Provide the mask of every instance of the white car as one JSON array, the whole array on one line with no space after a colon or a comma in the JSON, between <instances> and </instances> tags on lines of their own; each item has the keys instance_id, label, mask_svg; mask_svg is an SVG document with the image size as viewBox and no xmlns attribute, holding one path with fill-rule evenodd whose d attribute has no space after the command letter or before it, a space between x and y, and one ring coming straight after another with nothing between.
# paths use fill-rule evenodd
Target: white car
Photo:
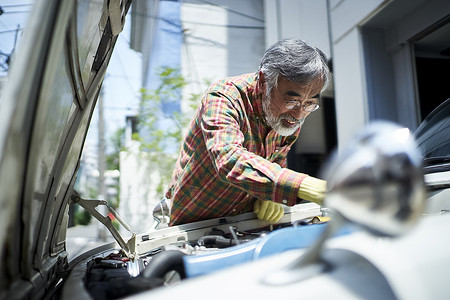
<instances>
[{"instance_id":1,"label":"white car","mask_svg":"<svg viewBox=\"0 0 450 300\"><path fill-rule=\"evenodd\" d=\"M204 299L277 299L333 298L348 299L449 299L450 289L447 280L450 271L450 243L447 239L450 228L450 160L450 100L446 101L428 117L414 135L395 124L382 122L372 124L330 160L324 171L329 187L325 208L309 202L285 208L285 214L277 224L268 224L251 213L170 227L166 225L170 205L163 202L155 209L156 227L148 232L135 234L117 214L116 218L131 232L123 237L112 225L111 219L95 209L108 204L101 200L86 200L73 189L86 134L115 42L123 27L123 20L132 0L39 0L36 4L0 102L0 299ZM73 258L66 248L69 205L81 205L108 228L116 241Z\"/></svg>"}]
</instances>

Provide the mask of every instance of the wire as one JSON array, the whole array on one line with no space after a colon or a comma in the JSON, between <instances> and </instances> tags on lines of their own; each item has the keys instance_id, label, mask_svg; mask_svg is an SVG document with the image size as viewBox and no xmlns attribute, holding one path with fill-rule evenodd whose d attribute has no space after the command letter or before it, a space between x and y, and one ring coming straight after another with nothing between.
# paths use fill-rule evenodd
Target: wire
<instances>
[{"instance_id":1,"label":"wire","mask_svg":"<svg viewBox=\"0 0 450 300\"><path fill-rule=\"evenodd\" d=\"M181 24L173 20L169 20L171 19L161 17L154 15L138 12L129 11L130 15L142 16L148 18L156 19L161 20L167 22L167 23L177 27L180 27Z\"/></svg>"},{"instance_id":2,"label":"wire","mask_svg":"<svg viewBox=\"0 0 450 300\"><path fill-rule=\"evenodd\" d=\"M31 13L31 11L4 11L3 14L8 14L23 13Z\"/></svg>"},{"instance_id":3,"label":"wire","mask_svg":"<svg viewBox=\"0 0 450 300\"><path fill-rule=\"evenodd\" d=\"M132 107L128 107L112 106L104 106L104 109L113 110L126 110L133 111L137 109Z\"/></svg>"},{"instance_id":4,"label":"wire","mask_svg":"<svg viewBox=\"0 0 450 300\"><path fill-rule=\"evenodd\" d=\"M0 34L5 33L15 32L19 31L23 31L25 29L23 28L17 28L15 29L0 31Z\"/></svg>"},{"instance_id":5,"label":"wire","mask_svg":"<svg viewBox=\"0 0 450 300\"><path fill-rule=\"evenodd\" d=\"M231 25L225 24L227 25L215 24L207 23L188 21L181 21L184 23L199 25L217 27L225 27L229 28L248 29L265 29L265 27L263 26L256 26L238 25Z\"/></svg>"},{"instance_id":6,"label":"wire","mask_svg":"<svg viewBox=\"0 0 450 300\"><path fill-rule=\"evenodd\" d=\"M131 78L136 80L140 78L137 77L133 77L126 75L120 75L108 73L108 77L117 78Z\"/></svg>"},{"instance_id":7,"label":"wire","mask_svg":"<svg viewBox=\"0 0 450 300\"><path fill-rule=\"evenodd\" d=\"M127 71L125 67L121 58L121 53L118 51L117 51L115 56L120 67L123 71L125 77L129 87L131 91L135 91L135 89L131 80L130 76L128 76ZM135 96L139 94L138 93L134 92Z\"/></svg>"},{"instance_id":8,"label":"wire","mask_svg":"<svg viewBox=\"0 0 450 300\"><path fill-rule=\"evenodd\" d=\"M205 3L210 5L215 6L222 8L231 12L248 18L251 19L259 21L265 23L265 20L252 16L245 14L241 12L237 11L225 6L210 2L211 1L201 0L197 0L197 1Z\"/></svg>"},{"instance_id":9,"label":"wire","mask_svg":"<svg viewBox=\"0 0 450 300\"><path fill-rule=\"evenodd\" d=\"M194 24L199 25L209 26L222 27L234 28L245 29L263 29L266 27L262 26L255 26L239 25L219 24L206 23L189 21L185 21L181 20L182 23ZM177 23L172 20L154 15L147 14L145 13L135 12L131 12L129 13L133 15L140 16L161 20L177 27L182 27L180 26L182 25Z\"/></svg>"},{"instance_id":10,"label":"wire","mask_svg":"<svg viewBox=\"0 0 450 300\"><path fill-rule=\"evenodd\" d=\"M6 5L0 5L0 7L4 8L19 7L28 6L32 6L35 4L31 3L29 4L22 4Z\"/></svg>"}]
</instances>

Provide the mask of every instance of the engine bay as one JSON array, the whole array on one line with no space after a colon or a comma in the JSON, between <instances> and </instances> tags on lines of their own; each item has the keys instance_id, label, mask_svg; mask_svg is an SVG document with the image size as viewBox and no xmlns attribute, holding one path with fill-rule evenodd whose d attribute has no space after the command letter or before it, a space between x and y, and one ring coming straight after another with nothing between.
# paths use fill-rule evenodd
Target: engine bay
<instances>
[{"instance_id":1,"label":"engine bay","mask_svg":"<svg viewBox=\"0 0 450 300\"><path fill-rule=\"evenodd\" d=\"M273 254L288 250L308 247L321 234L326 223L330 218L321 213L316 215L281 223L249 228L248 221L254 225L261 225L259 220L241 220L234 223L224 219L218 220L218 226L209 226L203 227L196 223L192 230L187 229L178 231L174 228L169 227L138 236L136 240L139 252L139 256L134 259L130 259L123 250L116 250L103 255L93 257L87 264L84 284L90 295L95 299L115 299L152 289L175 284L183 280L212 273L222 269L252 261ZM171 231L176 242L162 244L167 238Z\"/></svg>"}]
</instances>

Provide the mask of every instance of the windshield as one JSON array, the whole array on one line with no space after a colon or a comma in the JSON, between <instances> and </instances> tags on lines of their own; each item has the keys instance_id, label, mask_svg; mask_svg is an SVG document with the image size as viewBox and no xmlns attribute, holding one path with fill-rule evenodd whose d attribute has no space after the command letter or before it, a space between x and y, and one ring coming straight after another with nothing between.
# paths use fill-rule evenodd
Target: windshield
<instances>
[{"instance_id":1,"label":"windshield","mask_svg":"<svg viewBox=\"0 0 450 300\"><path fill-rule=\"evenodd\" d=\"M425 165L430 165L437 162L441 163L450 161L450 98L440 105L428 116L426 118L416 131L415 134L420 150L424 158Z\"/></svg>"}]
</instances>

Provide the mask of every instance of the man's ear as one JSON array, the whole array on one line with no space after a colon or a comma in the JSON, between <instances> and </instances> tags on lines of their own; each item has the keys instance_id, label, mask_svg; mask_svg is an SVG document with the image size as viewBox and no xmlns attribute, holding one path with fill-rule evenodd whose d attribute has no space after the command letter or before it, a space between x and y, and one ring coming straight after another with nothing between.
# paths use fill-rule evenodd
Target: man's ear
<instances>
[{"instance_id":1,"label":"man's ear","mask_svg":"<svg viewBox=\"0 0 450 300\"><path fill-rule=\"evenodd\" d=\"M264 94L266 93L265 88L266 90L266 82L264 73L261 71L259 71L258 78L258 89L260 93Z\"/></svg>"}]
</instances>

